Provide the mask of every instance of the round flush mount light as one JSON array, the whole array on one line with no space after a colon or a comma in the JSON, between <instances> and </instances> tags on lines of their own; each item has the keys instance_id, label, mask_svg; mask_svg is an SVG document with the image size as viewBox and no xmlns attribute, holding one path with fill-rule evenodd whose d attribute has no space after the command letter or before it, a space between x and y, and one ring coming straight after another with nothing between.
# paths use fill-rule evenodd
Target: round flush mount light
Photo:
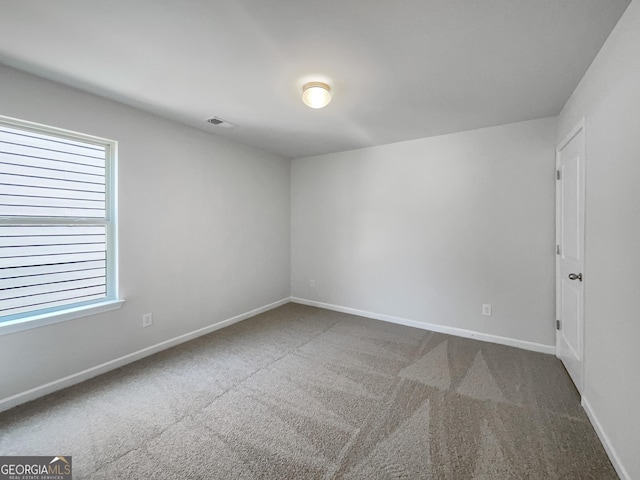
<instances>
[{"instance_id":1,"label":"round flush mount light","mask_svg":"<svg viewBox=\"0 0 640 480\"><path fill-rule=\"evenodd\" d=\"M325 107L331 100L330 88L327 84L320 82L308 82L303 87L302 100L304 104L312 108L316 109Z\"/></svg>"}]
</instances>

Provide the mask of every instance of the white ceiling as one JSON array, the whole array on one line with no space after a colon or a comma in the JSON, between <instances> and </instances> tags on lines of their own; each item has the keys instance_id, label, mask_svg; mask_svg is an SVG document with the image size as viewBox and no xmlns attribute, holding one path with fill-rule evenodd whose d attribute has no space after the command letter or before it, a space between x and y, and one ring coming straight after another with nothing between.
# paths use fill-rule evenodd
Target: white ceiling
<instances>
[{"instance_id":1,"label":"white ceiling","mask_svg":"<svg viewBox=\"0 0 640 480\"><path fill-rule=\"evenodd\" d=\"M554 115L559 112L631 0L125 0L0 0L0 62L156 113L270 151L294 158L407 140ZM327 108L313 111L300 102L301 85L310 80L328 81L334 98ZM230 129L211 126L203 120L214 115L238 125Z\"/></svg>"}]
</instances>

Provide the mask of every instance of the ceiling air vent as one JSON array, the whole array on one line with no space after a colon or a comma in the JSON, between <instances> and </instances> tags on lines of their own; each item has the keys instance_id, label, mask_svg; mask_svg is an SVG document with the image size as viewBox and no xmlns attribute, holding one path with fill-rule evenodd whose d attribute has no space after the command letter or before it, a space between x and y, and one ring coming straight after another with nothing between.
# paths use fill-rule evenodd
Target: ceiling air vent
<instances>
[{"instance_id":1,"label":"ceiling air vent","mask_svg":"<svg viewBox=\"0 0 640 480\"><path fill-rule=\"evenodd\" d=\"M206 120L206 121L212 125L226 128L230 128L235 126L235 125L220 118L216 117L211 117Z\"/></svg>"}]
</instances>

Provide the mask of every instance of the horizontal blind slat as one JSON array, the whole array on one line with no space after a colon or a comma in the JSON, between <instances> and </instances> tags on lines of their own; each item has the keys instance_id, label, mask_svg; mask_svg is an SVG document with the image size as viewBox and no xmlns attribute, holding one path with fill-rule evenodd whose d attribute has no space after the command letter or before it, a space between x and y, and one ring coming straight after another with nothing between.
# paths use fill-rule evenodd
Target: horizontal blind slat
<instances>
[{"instance_id":1,"label":"horizontal blind slat","mask_svg":"<svg viewBox=\"0 0 640 480\"><path fill-rule=\"evenodd\" d=\"M23 175L18 175L10 173L0 173L0 191L4 191L6 186L27 187L32 187L63 190L67 192L70 191L100 193L104 195L105 189L104 185L91 183L62 180L55 178L32 177Z\"/></svg>"},{"instance_id":2,"label":"horizontal blind slat","mask_svg":"<svg viewBox=\"0 0 640 480\"><path fill-rule=\"evenodd\" d=\"M78 209L54 207L22 206L7 206L0 205L0 216L33 217L46 217L69 218L105 218L105 210Z\"/></svg>"},{"instance_id":3,"label":"horizontal blind slat","mask_svg":"<svg viewBox=\"0 0 640 480\"><path fill-rule=\"evenodd\" d=\"M33 158L42 158L59 161L71 165L87 166L104 169L105 165L105 159L104 155L100 158L89 157L72 153L56 151L57 150L46 149L6 142L0 139L0 151L3 152Z\"/></svg>"},{"instance_id":4,"label":"horizontal blind slat","mask_svg":"<svg viewBox=\"0 0 640 480\"><path fill-rule=\"evenodd\" d=\"M0 248L0 259L14 257L32 257L36 263L39 256L43 256L71 254L89 252L102 252L106 251L106 245L103 241L99 243L69 244L57 244L42 246L26 246L4 247Z\"/></svg>"},{"instance_id":5,"label":"horizontal blind slat","mask_svg":"<svg viewBox=\"0 0 640 480\"><path fill-rule=\"evenodd\" d=\"M45 236L4 237L0 235L0 253L3 247L32 246L41 246L45 247L51 245L58 245L62 244L69 245L87 243L105 243L105 235L99 235Z\"/></svg>"},{"instance_id":6,"label":"horizontal blind slat","mask_svg":"<svg viewBox=\"0 0 640 480\"><path fill-rule=\"evenodd\" d=\"M60 198L53 197L49 198L33 197L28 196L8 195L0 194L0 205L7 206L13 205L20 206L32 206L52 208L53 207L58 207L74 209L89 209L104 210L105 206L105 200L83 200Z\"/></svg>"},{"instance_id":7,"label":"horizontal blind slat","mask_svg":"<svg viewBox=\"0 0 640 480\"><path fill-rule=\"evenodd\" d=\"M99 300L105 298L105 293L98 293L100 294L87 295L64 299L62 300L48 302L44 302L40 304L32 305L10 309L3 311L0 310L0 315L14 315L25 314L31 312L36 312L39 310L70 305L76 304L93 300Z\"/></svg>"},{"instance_id":8,"label":"horizontal blind slat","mask_svg":"<svg viewBox=\"0 0 640 480\"><path fill-rule=\"evenodd\" d=\"M80 146L90 149L93 149L99 151L105 151L105 146L101 143L93 143L86 140L75 139L52 133L45 133L41 131L38 131L27 128L10 126L11 125L2 124L0 126L0 130L11 133L15 133L45 140L49 140L54 142Z\"/></svg>"},{"instance_id":9,"label":"horizontal blind slat","mask_svg":"<svg viewBox=\"0 0 640 480\"><path fill-rule=\"evenodd\" d=\"M89 269L72 271L61 273L53 273L49 274L33 275L25 277L12 278L4 279L0 278L0 291L10 289L14 289L18 290L22 287L57 284L55 283L68 282L76 280L81 280L93 278L101 278L103 284L106 274L106 268Z\"/></svg>"},{"instance_id":10,"label":"horizontal blind slat","mask_svg":"<svg viewBox=\"0 0 640 480\"><path fill-rule=\"evenodd\" d=\"M0 184L0 194L10 196L49 198L57 198L83 200L97 201L104 202L106 193L63 189L48 187L41 187L18 185L13 184L9 185Z\"/></svg>"},{"instance_id":11,"label":"horizontal blind slat","mask_svg":"<svg viewBox=\"0 0 640 480\"><path fill-rule=\"evenodd\" d=\"M83 301L78 299L89 296L96 296L93 298L104 298L106 294L105 286L98 286L84 289L74 290L70 292L59 292L38 296L23 298L21 302L17 301L13 301L11 305L0 302L0 315L11 315L25 311L32 311L50 307L50 303L63 301L67 304ZM14 311L20 309L22 311Z\"/></svg>"},{"instance_id":12,"label":"horizontal blind slat","mask_svg":"<svg viewBox=\"0 0 640 480\"><path fill-rule=\"evenodd\" d=\"M71 280L57 283L32 285L13 288L0 289L0 304L5 308L10 308L13 301L21 301L26 297L38 296L87 288L101 286L105 286L105 280L103 276L95 278L87 278L75 280Z\"/></svg>"},{"instance_id":13,"label":"horizontal blind slat","mask_svg":"<svg viewBox=\"0 0 640 480\"><path fill-rule=\"evenodd\" d=\"M106 251L98 251L96 252L91 252L77 253L62 255L48 255L38 256L37 258L29 257L11 257L2 259L0 264L4 268L27 267L37 265L47 265L82 262L87 261L106 260Z\"/></svg>"},{"instance_id":14,"label":"horizontal blind slat","mask_svg":"<svg viewBox=\"0 0 640 480\"><path fill-rule=\"evenodd\" d=\"M92 145L83 144L56 137L47 136L16 130L0 127L0 141L29 146L42 149L51 150L101 159L105 157L105 148Z\"/></svg>"},{"instance_id":15,"label":"horizontal blind slat","mask_svg":"<svg viewBox=\"0 0 640 480\"><path fill-rule=\"evenodd\" d=\"M105 179L104 175L94 175L76 172L43 168L29 165L21 165L3 162L0 157L0 173L30 178L48 180L46 179L64 180L79 184L81 188L103 188L96 191L104 191Z\"/></svg>"},{"instance_id":16,"label":"horizontal blind slat","mask_svg":"<svg viewBox=\"0 0 640 480\"><path fill-rule=\"evenodd\" d=\"M45 265L33 265L20 267L6 268L0 268L0 280L10 279L14 279L17 285L21 282L23 277L32 277L49 274L60 274L80 271L106 268L106 260L93 260L91 261L86 261L70 263L64 263ZM33 279L27 278L31 282Z\"/></svg>"},{"instance_id":17,"label":"horizontal blind slat","mask_svg":"<svg viewBox=\"0 0 640 480\"><path fill-rule=\"evenodd\" d=\"M106 227L103 225L58 225L54 226L50 225L0 225L0 237L23 236L62 236L69 237L76 236L81 237L85 235L102 235L106 234Z\"/></svg>"},{"instance_id":18,"label":"horizontal blind slat","mask_svg":"<svg viewBox=\"0 0 640 480\"><path fill-rule=\"evenodd\" d=\"M92 175L95 176L104 176L105 172L104 167L98 167L86 165L65 162L55 159L51 159L46 157L30 156L10 151L16 149L7 149L0 145L0 162L12 165L32 167L62 171L67 171Z\"/></svg>"}]
</instances>

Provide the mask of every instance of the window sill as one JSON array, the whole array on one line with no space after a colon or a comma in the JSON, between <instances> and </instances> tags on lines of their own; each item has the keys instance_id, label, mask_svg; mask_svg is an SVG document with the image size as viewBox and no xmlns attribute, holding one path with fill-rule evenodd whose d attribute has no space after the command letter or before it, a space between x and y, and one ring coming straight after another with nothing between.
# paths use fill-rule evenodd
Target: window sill
<instances>
[{"instance_id":1,"label":"window sill","mask_svg":"<svg viewBox=\"0 0 640 480\"><path fill-rule=\"evenodd\" d=\"M117 300L108 300L88 305L73 308L69 308L61 311L31 316L2 323L0 323L0 336L30 329L67 321L83 317L120 309L125 300L119 299Z\"/></svg>"}]
</instances>

